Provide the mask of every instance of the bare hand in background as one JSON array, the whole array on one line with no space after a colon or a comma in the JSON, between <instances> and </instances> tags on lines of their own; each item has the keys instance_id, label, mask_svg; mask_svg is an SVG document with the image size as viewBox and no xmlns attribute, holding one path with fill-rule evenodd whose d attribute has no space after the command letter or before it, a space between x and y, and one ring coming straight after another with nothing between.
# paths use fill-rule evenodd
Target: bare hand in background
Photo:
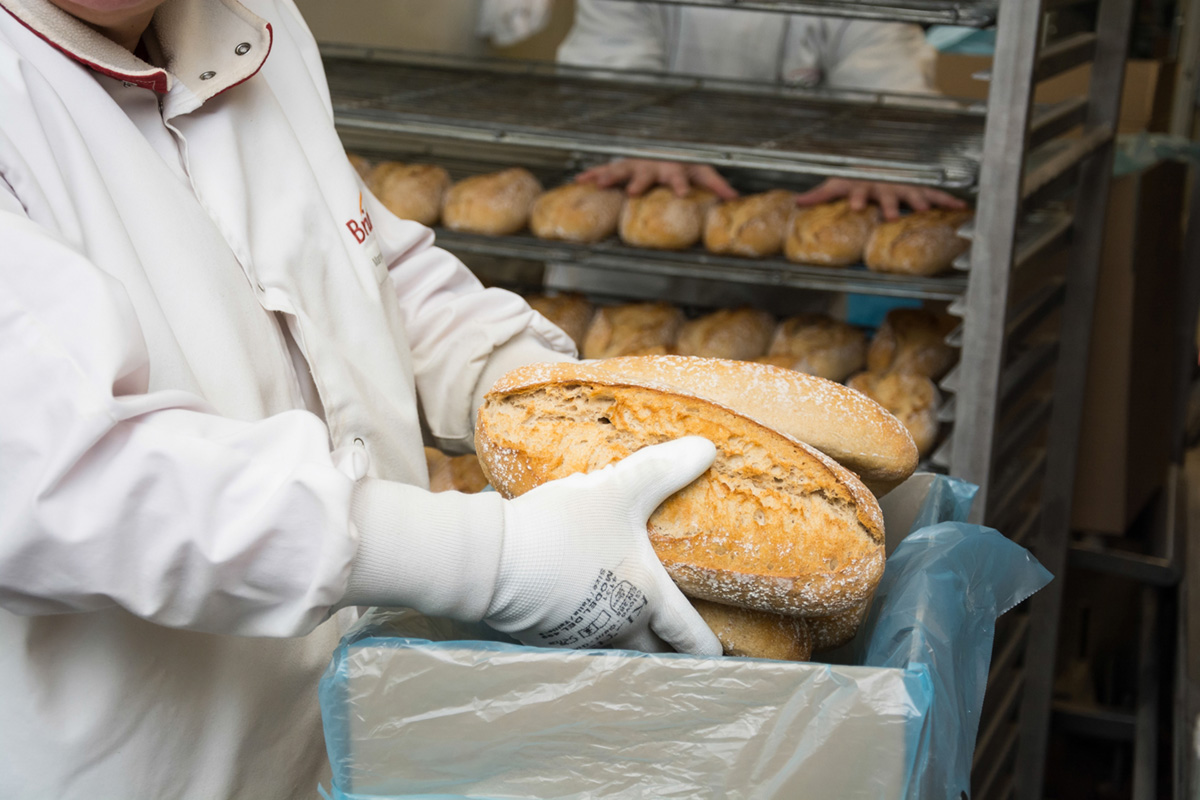
<instances>
[{"instance_id":1,"label":"bare hand in background","mask_svg":"<svg viewBox=\"0 0 1200 800\"><path fill-rule=\"evenodd\" d=\"M589 169L576 176L577 182L594 184L602 188L624 185L626 193L631 196L638 196L658 184L669 186L678 196L684 196L693 187L710 190L723 200L737 198L738 194L712 166L643 159L621 159Z\"/></svg>"},{"instance_id":2,"label":"bare hand in background","mask_svg":"<svg viewBox=\"0 0 1200 800\"><path fill-rule=\"evenodd\" d=\"M830 178L812 190L796 195L797 204L808 206L848 197L851 209L861 210L873 201L879 205L886 220L899 218L901 202L915 211L923 211L935 207L957 209L966 208L966 203L957 197L933 188L885 182Z\"/></svg>"}]
</instances>

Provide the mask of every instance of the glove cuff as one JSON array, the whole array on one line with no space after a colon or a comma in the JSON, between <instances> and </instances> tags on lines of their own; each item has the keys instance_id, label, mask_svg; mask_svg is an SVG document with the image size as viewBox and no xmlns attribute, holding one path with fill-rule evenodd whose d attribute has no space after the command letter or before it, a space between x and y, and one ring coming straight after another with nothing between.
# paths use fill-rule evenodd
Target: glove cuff
<instances>
[{"instance_id":1,"label":"glove cuff","mask_svg":"<svg viewBox=\"0 0 1200 800\"><path fill-rule=\"evenodd\" d=\"M357 483L351 502L350 517L360 541L341 606L370 605L413 608L426 614L468 621L481 621L495 592L503 537L503 499L493 491L470 495L454 492L434 493L396 482L367 478Z\"/></svg>"}]
</instances>

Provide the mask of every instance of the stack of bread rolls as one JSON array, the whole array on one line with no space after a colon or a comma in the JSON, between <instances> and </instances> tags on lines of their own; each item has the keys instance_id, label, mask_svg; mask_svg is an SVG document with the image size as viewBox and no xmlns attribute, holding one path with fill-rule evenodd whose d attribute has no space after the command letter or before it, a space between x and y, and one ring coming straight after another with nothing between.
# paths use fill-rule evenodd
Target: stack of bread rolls
<instances>
[{"instance_id":1,"label":"stack of bread rolls","mask_svg":"<svg viewBox=\"0 0 1200 800\"><path fill-rule=\"evenodd\" d=\"M592 362L531 365L508 374L493 387L478 415L475 446L488 481L503 495L513 498L547 481L604 467L643 447L688 435L702 435L717 445L717 460L705 474L664 502L647 522L651 542L671 577L691 599L730 655L807 660L813 651L837 647L853 637L884 569L883 520L876 500L914 471L918 455L909 433L897 419L868 397L834 382L766 364L711 358L662 355L611 358Z\"/></svg>"}]
</instances>

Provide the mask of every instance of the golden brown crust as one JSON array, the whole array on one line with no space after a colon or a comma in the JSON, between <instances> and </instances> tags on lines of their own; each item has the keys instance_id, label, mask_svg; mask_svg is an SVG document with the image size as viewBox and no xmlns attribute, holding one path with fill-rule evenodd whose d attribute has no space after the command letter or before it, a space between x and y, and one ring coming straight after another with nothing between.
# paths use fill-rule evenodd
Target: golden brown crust
<instances>
[{"instance_id":1,"label":"golden brown crust","mask_svg":"<svg viewBox=\"0 0 1200 800\"><path fill-rule=\"evenodd\" d=\"M487 485L487 479L476 455L468 454L449 456L433 448L426 447L426 454L429 465L430 483L430 492L456 491L466 493L476 493L482 491Z\"/></svg>"},{"instance_id":2,"label":"golden brown crust","mask_svg":"<svg viewBox=\"0 0 1200 800\"><path fill-rule=\"evenodd\" d=\"M582 357L588 359L605 358L626 355L664 354L671 352L684 319L682 311L668 302L652 302L600 307L592 318L581 349Z\"/></svg>"},{"instance_id":3,"label":"golden brown crust","mask_svg":"<svg viewBox=\"0 0 1200 800\"><path fill-rule=\"evenodd\" d=\"M775 255L781 251L788 217L795 206L794 193L784 190L772 190L767 192L747 196L724 202L709 208L704 223L703 239L705 248L713 253L762 258Z\"/></svg>"},{"instance_id":4,"label":"golden brown crust","mask_svg":"<svg viewBox=\"0 0 1200 800\"><path fill-rule=\"evenodd\" d=\"M870 600L840 613L822 617L810 617L805 620L809 630L813 652L827 651L847 644L854 638L865 616L870 604Z\"/></svg>"},{"instance_id":5,"label":"golden brown crust","mask_svg":"<svg viewBox=\"0 0 1200 800\"><path fill-rule=\"evenodd\" d=\"M437 224L445 193L452 183L449 173L440 166L420 164L408 164L392 161L377 164L367 176L367 183L372 192L393 214L402 219L413 220L429 226Z\"/></svg>"},{"instance_id":6,"label":"golden brown crust","mask_svg":"<svg viewBox=\"0 0 1200 800\"><path fill-rule=\"evenodd\" d=\"M776 324L775 316L761 309L739 308L735 309L722 309L685 322L678 333L675 350L679 355L684 355L742 360L750 360L764 353L768 345Z\"/></svg>"},{"instance_id":7,"label":"golden brown crust","mask_svg":"<svg viewBox=\"0 0 1200 800\"><path fill-rule=\"evenodd\" d=\"M591 302L582 295L573 292L554 295L539 294L526 297L528 304L565 332L575 343L582 352L583 342L595 310Z\"/></svg>"},{"instance_id":8,"label":"golden brown crust","mask_svg":"<svg viewBox=\"0 0 1200 800\"><path fill-rule=\"evenodd\" d=\"M480 411L476 431L477 450L492 485L506 497L519 495L547 481L606 466L646 446L690 435L701 435L713 442L719 452L712 468L659 506L648 522L651 543L672 578L688 596L781 614L828 616L864 602L876 585L883 570L883 521L876 499L854 475L820 452L727 407L659 385L634 383L578 363L538 364L513 371L496 383Z\"/></svg>"},{"instance_id":9,"label":"golden brown crust","mask_svg":"<svg viewBox=\"0 0 1200 800\"><path fill-rule=\"evenodd\" d=\"M966 251L969 245L967 240L958 236L957 231L973 217L973 212L966 210L932 209L913 213L895 220L880 223L873 232L866 247L865 262L871 271L928 276L936 275L949 269L954 259Z\"/></svg>"},{"instance_id":10,"label":"golden brown crust","mask_svg":"<svg viewBox=\"0 0 1200 800\"><path fill-rule=\"evenodd\" d=\"M362 179L366 181L372 168L371 162L366 158L358 154L352 153L347 153L347 157L351 164Z\"/></svg>"},{"instance_id":11,"label":"golden brown crust","mask_svg":"<svg viewBox=\"0 0 1200 800\"><path fill-rule=\"evenodd\" d=\"M692 604L705 622L721 642L724 655L794 661L809 661L813 651L811 638L805 619L770 613L691 598Z\"/></svg>"},{"instance_id":12,"label":"golden brown crust","mask_svg":"<svg viewBox=\"0 0 1200 800\"><path fill-rule=\"evenodd\" d=\"M911 434L921 457L927 455L936 444L940 426L937 418L940 396L934 383L923 375L899 372L883 373L863 372L853 377L847 382L847 386L866 395L880 404L901 421Z\"/></svg>"},{"instance_id":13,"label":"golden brown crust","mask_svg":"<svg viewBox=\"0 0 1200 800\"><path fill-rule=\"evenodd\" d=\"M532 207L529 224L531 232L538 238L587 243L599 241L615 233L624 198L624 193L616 189L602 189L593 184L571 183L547 191L537 198Z\"/></svg>"},{"instance_id":14,"label":"golden brown crust","mask_svg":"<svg viewBox=\"0 0 1200 800\"><path fill-rule=\"evenodd\" d=\"M470 177L453 184L446 193L442 210L442 223L452 230L492 235L516 234L526 226L533 203L542 190L541 184L533 174L523 168L515 167L492 173Z\"/></svg>"},{"instance_id":15,"label":"golden brown crust","mask_svg":"<svg viewBox=\"0 0 1200 800\"><path fill-rule=\"evenodd\" d=\"M853 210L846 199L834 202L799 208L795 210L787 224L787 234L785 244L785 255L791 262L836 267L847 266L861 262L867 242L880 219L879 207L869 206L860 210Z\"/></svg>"},{"instance_id":16,"label":"golden brown crust","mask_svg":"<svg viewBox=\"0 0 1200 800\"><path fill-rule=\"evenodd\" d=\"M781 321L766 354L772 356L787 356L794 359L789 368L839 382L862 368L865 362L867 343L865 331L821 314L800 314Z\"/></svg>"},{"instance_id":17,"label":"golden brown crust","mask_svg":"<svg viewBox=\"0 0 1200 800\"><path fill-rule=\"evenodd\" d=\"M914 373L938 380L952 367L957 357L955 349L946 343L946 336L956 327L956 320L950 315L940 315L923 308L897 308L889 311L869 345L867 357L867 370L878 373L893 371Z\"/></svg>"},{"instance_id":18,"label":"golden brown crust","mask_svg":"<svg viewBox=\"0 0 1200 800\"><path fill-rule=\"evenodd\" d=\"M683 197L676 196L672 189L661 185L640 196L626 199L621 211L619 222L619 234L622 241L631 246L658 249L678 250L688 248L699 242L707 210L718 201L716 195L706 190L693 188Z\"/></svg>"},{"instance_id":19,"label":"golden brown crust","mask_svg":"<svg viewBox=\"0 0 1200 800\"><path fill-rule=\"evenodd\" d=\"M792 370L752 362L667 355L613 358L590 364L591 368L633 381L655 383L729 407L822 452L856 474L878 497L885 494L912 474L918 463L917 449L904 425L875 401L840 384Z\"/></svg>"}]
</instances>

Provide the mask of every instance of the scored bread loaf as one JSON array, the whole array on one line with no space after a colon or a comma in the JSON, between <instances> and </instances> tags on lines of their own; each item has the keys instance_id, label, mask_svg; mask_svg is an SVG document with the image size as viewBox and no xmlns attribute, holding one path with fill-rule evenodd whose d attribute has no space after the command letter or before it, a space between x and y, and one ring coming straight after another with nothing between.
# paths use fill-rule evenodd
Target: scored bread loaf
<instances>
[{"instance_id":1,"label":"scored bread loaf","mask_svg":"<svg viewBox=\"0 0 1200 800\"><path fill-rule=\"evenodd\" d=\"M468 177L452 185L446 192L442 210L442 223L452 230L492 235L516 234L526 226L533 203L542 190L541 184L533 174L523 168L515 167L492 173Z\"/></svg>"},{"instance_id":2,"label":"scored bread loaf","mask_svg":"<svg viewBox=\"0 0 1200 800\"><path fill-rule=\"evenodd\" d=\"M939 430L937 415L940 402L940 395L933 381L923 375L913 373L895 372L884 373L864 372L851 378L847 383L848 387L864 394L882 405L906 427L912 436L920 456L928 455L936 443Z\"/></svg>"},{"instance_id":3,"label":"scored bread loaf","mask_svg":"<svg viewBox=\"0 0 1200 800\"><path fill-rule=\"evenodd\" d=\"M724 655L795 661L808 661L814 650L806 619L722 604L693 598L690 602L722 644Z\"/></svg>"},{"instance_id":4,"label":"scored bread loaf","mask_svg":"<svg viewBox=\"0 0 1200 800\"><path fill-rule=\"evenodd\" d=\"M684 319L683 311L667 302L648 302L600 307L593 316L581 349L583 359L596 359L627 355L663 354L671 352Z\"/></svg>"},{"instance_id":5,"label":"scored bread loaf","mask_svg":"<svg viewBox=\"0 0 1200 800\"><path fill-rule=\"evenodd\" d=\"M594 312L594 305L582 295L575 293L564 293L553 295L539 294L526 297L528 304L565 332L574 342L577 348L582 352L584 340Z\"/></svg>"},{"instance_id":6,"label":"scored bread loaf","mask_svg":"<svg viewBox=\"0 0 1200 800\"><path fill-rule=\"evenodd\" d=\"M450 174L443 168L435 165L409 164L392 161L377 164L367 176L367 183L372 192L393 214L402 219L414 220L428 226L435 225L438 221L444 196L451 183Z\"/></svg>"},{"instance_id":7,"label":"scored bread loaf","mask_svg":"<svg viewBox=\"0 0 1200 800\"><path fill-rule=\"evenodd\" d=\"M863 330L822 314L804 313L784 319L777 328L767 352L767 356L776 357L767 362L839 382L864 367L868 340ZM792 359L789 364L784 358Z\"/></svg>"},{"instance_id":8,"label":"scored bread loaf","mask_svg":"<svg viewBox=\"0 0 1200 800\"><path fill-rule=\"evenodd\" d=\"M876 226L867 244L864 257L867 266L871 271L926 276L936 275L949 269L954 259L966 251L969 245L968 241L958 235L957 231L973 217L973 212L966 210L939 209L914 212L895 220L883 222Z\"/></svg>"},{"instance_id":9,"label":"scored bread loaf","mask_svg":"<svg viewBox=\"0 0 1200 800\"><path fill-rule=\"evenodd\" d=\"M946 337L957 325L952 316L920 308L896 308L889 311L869 345L866 364L869 371L879 373L893 371L914 373L938 380L952 367L956 359L955 349L946 343Z\"/></svg>"},{"instance_id":10,"label":"scored bread loaf","mask_svg":"<svg viewBox=\"0 0 1200 800\"><path fill-rule=\"evenodd\" d=\"M786 227L785 256L791 262L836 267L848 266L862 261L866 244L880 218L878 206L869 205L861 210L854 210L846 199L839 201L798 208L792 214Z\"/></svg>"},{"instance_id":11,"label":"scored bread loaf","mask_svg":"<svg viewBox=\"0 0 1200 800\"><path fill-rule=\"evenodd\" d=\"M762 258L775 255L781 251L788 217L795 206L794 193L784 190L772 190L764 193L751 195L720 203L709 208L704 223L703 240L705 248L712 253Z\"/></svg>"},{"instance_id":12,"label":"scored bread loaf","mask_svg":"<svg viewBox=\"0 0 1200 800\"><path fill-rule=\"evenodd\" d=\"M689 435L703 435L717 447L716 460L704 474L663 502L647 521L651 544L674 582L691 597L793 616L830 616L866 603L884 571L883 520L876 498L852 473L815 449L726 406L649 381L642 382L593 368L588 363L553 363L522 367L501 378L487 395L476 422L476 449L492 486L505 497L518 496L550 480L603 468L642 448Z\"/></svg>"},{"instance_id":13,"label":"scored bread loaf","mask_svg":"<svg viewBox=\"0 0 1200 800\"><path fill-rule=\"evenodd\" d=\"M675 350L678 354L683 355L743 360L749 360L765 353L776 324L774 316L766 311L750 308L732 309L721 309L685 322L679 330Z\"/></svg>"},{"instance_id":14,"label":"scored bread loaf","mask_svg":"<svg viewBox=\"0 0 1200 800\"><path fill-rule=\"evenodd\" d=\"M682 197L676 195L673 189L663 186L659 186L638 197L627 198L622 207L619 222L619 234L622 241L630 246L674 250L686 249L697 243L701 237L706 214L709 208L718 202L717 196L711 192L693 187Z\"/></svg>"},{"instance_id":15,"label":"scored bread loaf","mask_svg":"<svg viewBox=\"0 0 1200 800\"><path fill-rule=\"evenodd\" d=\"M604 372L632 381L667 386L683 395L693 395L733 409L820 451L853 472L878 496L882 496L909 477L918 465L917 449L904 425L877 402L838 383L786 369L752 362L668 355L615 358L589 363L591 371Z\"/></svg>"},{"instance_id":16,"label":"scored bread loaf","mask_svg":"<svg viewBox=\"0 0 1200 800\"><path fill-rule=\"evenodd\" d=\"M571 183L547 191L538 197L532 206L529 225L534 236L545 239L587 243L597 242L615 233L625 196L619 189L607 189L584 183Z\"/></svg>"}]
</instances>

